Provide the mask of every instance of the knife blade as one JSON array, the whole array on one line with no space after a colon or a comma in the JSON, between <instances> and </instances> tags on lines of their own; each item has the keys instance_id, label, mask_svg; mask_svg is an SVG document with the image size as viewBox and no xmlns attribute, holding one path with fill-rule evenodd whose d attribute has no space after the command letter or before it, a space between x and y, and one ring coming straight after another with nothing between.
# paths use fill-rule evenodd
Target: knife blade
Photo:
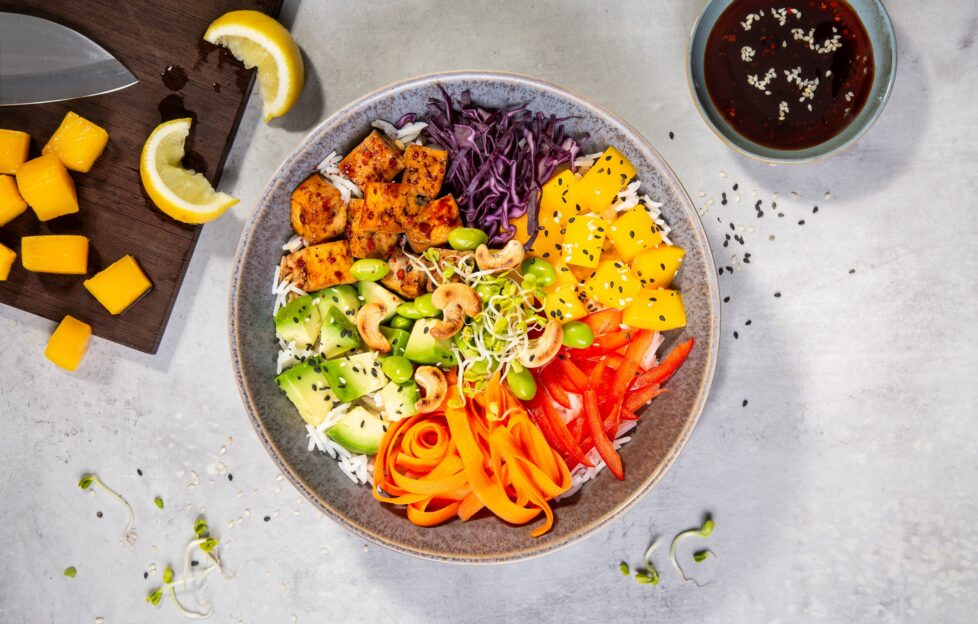
<instances>
[{"instance_id":1,"label":"knife blade","mask_svg":"<svg viewBox=\"0 0 978 624\"><path fill-rule=\"evenodd\" d=\"M70 28L46 19L16 13L0 12L0 106L44 103L102 94L125 88L138 82L119 60L95 42Z\"/></svg>"}]
</instances>

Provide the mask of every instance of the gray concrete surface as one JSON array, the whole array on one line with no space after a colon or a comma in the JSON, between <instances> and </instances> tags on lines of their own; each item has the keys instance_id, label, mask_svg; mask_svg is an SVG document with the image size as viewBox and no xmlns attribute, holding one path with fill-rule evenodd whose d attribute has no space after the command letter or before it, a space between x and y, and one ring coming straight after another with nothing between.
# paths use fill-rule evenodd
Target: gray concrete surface
<instances>
[{"instance_id":1,"label":"gray concrete surface","mask_svg":"<svg viewBox=\"0 0 978 624\"><path fill-rule=\"evenodd\" d=\"M204 590L219 622L969 622L975 619L978 553L971 523L978 513L976 273L978 130L976 126L978 9L972 1L888 2L899 36L900 62L895 94L875 129L851 150L822 163L798 167L771 167L744 159L724 147L701 122L688 95L683 67L686 39L699 2L413 2L314 2L287 2L284 13L307 57L308 85L295 111L280 122L264 126L254 97L241 125L221 187L243 199L231 214L205 228L160 353L151 358L96 339L79 373L68 375L44 362L42 350L53 324L4 307L0 318L0 622L180 622L168 599L157 609L143 602L167 562L178 562L195 514L203 510L222 539L234 579L209 578ZM721 276L725 329L718 375L707 410L684 453L662 483L628 514L584 542L543 559L502 567L454 567L406 558L357 539L317 513L282 480L247 424L228 367L225 315L229 268L242 223L273 169L317 120L368 90L419 73L458 68L514 70L548 79L603 103L639 128L670 161L700 207L720 265L748 250L751 262ZM643 587L617 573L619 560L637 564L649 539L696 525L707 511L718 525L708 545L720 558L697 568L707 588L683 583L660 561L663 584ZM120 545L121 509L102 494L84 495L74 485L85 471L95 471L134 503L139 541L130 550ZM746 246L721 247L730 221L745 224ZM752 204L775 200L779 208L756 220ZM163 512L152 506L157 494L167 503ZM74 579L61 575L67 565L79 570Z\"/></svg>"}]
</instances>

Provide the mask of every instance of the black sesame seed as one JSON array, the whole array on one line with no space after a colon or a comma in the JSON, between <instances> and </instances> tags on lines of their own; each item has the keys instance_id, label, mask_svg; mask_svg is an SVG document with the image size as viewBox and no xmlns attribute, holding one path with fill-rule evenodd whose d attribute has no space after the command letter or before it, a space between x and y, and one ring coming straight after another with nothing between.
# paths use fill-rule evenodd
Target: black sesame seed
<instances>
[{"instance_id":1,"label":"black sesame seed","mask_svg":"<svg viewBox=\"0 0 978 624\"><path fill-rule=\"evenodd\" d=\"M732 222L728 224L730 225L729 226L732 231L735 231L735 226Z\"/></svg>"},{"instance_id":2,"label":"black sesame seed","mask_svg":"<svg viewBox=\"0 0 978 624\"><path fill-rule=\"evenodd\" d=\"M137 474L140 476L144 475L143 474L142 470L138 468L137 469Z\"/></svg>"},{"instance_id":3,"label":"black sesame seed","mask_svg":"<svg viewBox=\"0 0 978 624\"><path fill-rule=\"evenodd\" d=\"M774 294L775 299L776 298L780 298L781 297L781 293L780 291L776 291Z\"/></svg>"},{"instance_id":4,"label":"black sesame seed","mask_svg":"<svg viewBox=\"0 0 978 624\"><path fill-rule=\"evenodd\" d=\"M233 475L234 474L230 473L227 475L228 481L233 481Z\"/></svg>"},{"instance_id":5,"label":"black sesame seed","mask_svg":"<svg viewBox=\"0 0 978 624\"><path fill-rule=\"evenodd\" d=\"M746 399L744 399L742 403L742 407L746 407L748 404L748 400Z\"/></svg>"},{"instance_id":6,"label":"black sesame seed","mask_svg":"<svg viewBox=\"0 0 978 624\"><path fill-rule=\"evenodd\" d=\"M849 270L849 274L855 274L856 270L854 268Z\"/></svg>"},{"instance_id":7,"label":"black sesame seed","mask_svg":"<svg viewBox=\"0 0 978 624\"><path fill-rule=\"evenodd\" d=\"M737 191L739 187L739 185L738 183L734 183L733 188L732 186L733 191Z\"/></svg>"},{"instance_id":8,"label":"black sesame seed","mask_svg":"<svg viewBox=\"0 0 978 624\"><path fill-rule=\"evenodd\" d=\"M777 204L776 202L772 202L772 208L775 209L777 208Z\"/></svg>"},{"instance_id":9,"label":"black sesame seed","mask_svg":"<svg viewBox=\"0 0 978 624\"><path fill-rule=\"evenodd\" d=\"M731 297L727 296L723 298L723 302L725 303L729 303Z\"/></svg>"},{"instance_id":10,"label":"black sesame seed","mask_svg":"<svg viewBox=\"0 0 978 624\"><path fill-rule=\"evenodd\" d=\"M192 560L191 563L191 567L197 567L199 564L199 562L195 560Z\"/></svg>"},{"instance_id":11,"label":"black sesame seed","mask_svg":"<svg viewBox=\"0 0 978 624\"><path fill-rule=\"evenodd\" d=\"M818 212L819 208L817 205L813 207L812 212L814 214Z\"/></svg>"},{"instance_id":12,"label":"black sesame seed","mask_svg":"<svg viewBox=\"0 0 978 624\"><path fill-rule=\"evenodd\" d=\"M98 519L103 517L103 513L101 511L97 511L96 515Z\"/></svg>"},{"instance_id":13,"label":"black sesame seed","mask_svg":"<svg viewBox=\"0 0 978 624\"><path fill-rule=\"evenodd\" d=\"M803 226L805 224L805 220L803 219L798 221L798 225Z\"/></svg>"},{"instance_id":14,"label":"black sesame seed","mask_svg":"<svg viewBox=\"0 0 978 624\"><path fill-rule=\"evenodd\" d=\"M724 269L723 267L719 267L718 270L718 275L722 275L724 271Z\"/></svg>"},{"instance_id":15,"label":"black sesame seed","mask_svg":"<svg viewBox=\"0 0 978 624\"><path fill-rule=\"evenodd\" d=\"M271 518L269 518L271 517L267 515L263 517L264 522L269 522Z\"/></svg>"},{"instance_id":16,"label":"black sesame seed","mask_svg":"<svg viewBox=\"0 0 978 624\"><path fill-rule=\"evenodd\" d=\"M733 334L734 339L739 339L739 333L736 331L734 331Z\"/></svg>"},{"instance_id":17,"label":"black sesame seed","mask_svg":"<svg viewBox=\"0 0 978 624\"><path fill-rule=\"evenodd\" d=\"M779 217L783 217L785 216L784 213L779 212L778 214L777 212L778 216Z\"/></svg>"},{"instance_id":18,"label":"black sesame seed","mask_svg":"<svg viewBox=\"0 0 978 624\"><path fill-rule=\"evenodd\" d=\"M745 322L745 326L750 326L752 323L753 322L749 319Z\"/></svg>"},{"instance_id":19,"label":"black sesame seed","mask_svg":"<svg viewBox=\"0 0 978 624\"><path fill-rule=\"evenodd\" d=\"M675 137L674 132L670 131L669 134L669 136L670 140L674 140Z\"/></svg>"}]
</instances>

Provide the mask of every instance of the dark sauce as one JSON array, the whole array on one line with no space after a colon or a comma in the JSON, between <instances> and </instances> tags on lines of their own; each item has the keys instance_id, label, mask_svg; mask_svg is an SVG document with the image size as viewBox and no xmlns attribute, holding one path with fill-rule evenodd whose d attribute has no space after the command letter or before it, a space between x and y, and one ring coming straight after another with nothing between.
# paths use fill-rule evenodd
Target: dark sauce
<instances>
[{"instance_id":1,"label":"dark sauce","mask_svg":"<svg viewBox=\"0 0 978 624\"><path fill-rule=\"evenodd\" d=\"M173 91L178 91L182 89L188 81L188 77L186 72L183 68L171 64L166 67L162 73L161 77L164 84L167 88Z\"/></svg>"},{"instance_id":2,"label":"dark sauce","mask_svg":"<svg viewBox=\"0 0 978 624\"><path fill-rule=\"evenodd\" d=\"M865 28L853 9L843 0L735 0L720 16L710 34L705 51L704 70L706 86L714 105L737 132L754 142L771 148L793 150L818 145L837 135L852 122L867 102L874 78L873 50Z\"/></svg>"}]
</instances>

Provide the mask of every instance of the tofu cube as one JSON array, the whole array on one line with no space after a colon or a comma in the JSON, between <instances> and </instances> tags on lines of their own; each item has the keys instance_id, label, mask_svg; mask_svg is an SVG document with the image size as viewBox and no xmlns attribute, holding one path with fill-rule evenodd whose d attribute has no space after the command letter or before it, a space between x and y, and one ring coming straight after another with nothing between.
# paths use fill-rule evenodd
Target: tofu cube
<instances>
[{"instance_id":1,"label":"tofu cube","mask_svg":"<svg viewBox=\"0 0 978 624\"><path fill-rule=\"evenodd\" d=\"M21 257L24 268L30 271L46 273L83 275L87 273L88 254L89 242L87 237L78 235L38 235L21 238Z\"/></svg>"},{"instance_id":2,"label":"tofu cube","mask_svg":"<svg viewBox=\"0 0 978 624\"><path fill-rule=\"evenodd\" d=\"M338 190L318 173L313 173L295 188L291 196L291 222L293 230L311 244L318 243L339 236L345 231L347 220L347 209Z\"/></svg>"},{"instance_id":3,"label":"tofu cube","mask_svg":"<svg viewBox=\"0 0 978 624\"><path fill-rule=\"evenodd\" d=\"M409 219L405 228L410 246L414 251L419 253L429 248L446 244L451 231L462 226L462 222L457 204L452 195L446 195L425 205L413 218Z\"/></svg>"},{"instance_id":4,"label":"tofu cube","mask_svg":"<svg viewBox=\"0 0 978 624\"><path fill-rule=\"evenodd\" d=\"M60 323L50 338L45 350L45 357L58 366L69 371L76 370L87 350L92 332L91 326L73 317L68 314Z\"/></svg>"},{"instance_id":5,"label":"tofu cube","mask_svg":"<svg viewBox=\"0 0 978 624\"><path fill-rule=\"evenodd\" d=\"M341 173L351 180L362 189L370 182L388 182L394 179L405 167L404 160L399 148L378 131L374 130L358 146L342 159L338 166Z\"/></svg>"},{"instance_id":6,"label":"tofu cube","mask_svg":"<svg viewBox=\"0 0 978 624\"><path fill-rule=\"evenodd\" d=\"M292 283L304 291L310 292L338 284L351 284L357 281L350 272L353 262L348 241L344 240L308 246L285 257L285 274L291 277Z\"/></svg>"},{"instance_id":7,"label":"tofu cube","mask_svg":"<svg viewBox=\"0 0 978 624\"><path fill-rule=\"evenodd\" d=\"M0 175L0 226L5 225L26 211L28 205L21 195L17 187L16 180L11 175Z\"/></svg>"},{"instance_id":8,"label":"tofu cube","mask_svg":"<svg viewBox=\"0 0 978 624\"><path fill-rule=\"evenodd\" d=\"M54 154L45 154L20 165L16 173L16 180L21 195L34 211L40 221L46 221L61 216L78 212L79 208L74 183L63 163Z\"/></svg>"},{"instance_id":9,"label":"tofu cube","mask_svg":"<svg viewBox=\"0 0 978 624\"><path fill-rule=\"evenodd\" d=\"M364 208L361 214L361 226L372 231L396 234L404 230L403 224L409 211L408 198L401 184L395 183L381 183L371 182L364 187Z\"/></svg>"},{"instance_id":10,"label":"tofu cube","mask_svg":"<svg viewBox=\"0 0 978 624\"><path fill-rule=\"evenodd\" d=\"M414 267L404 252L398 249L387 259L391 271L380 281L384 286L409 299L415 299L429 290L429 281L427 275Z\"/></svg>"},{"instance_id":11,"label":"tofu cube","mask_svg":"<svg viewBox=\"0 0 978 624\"><path fill-rule=\"evenodd\" d=\"M127 255L83 283L85 288L113 315L117 315L125 311L136 301L152 288L152 284L135 259L131 256Z\"/></svg>"},{"instance_id":12,"label":"tofu cube","mask_svg":"<svg viewBox=\"0 0 978 624\"><path fill-rule=\"evenodd\" d=\"M56 155L68 169L80 172L88 172L102 153L109 139L109 134L105 129L70 111L69 111L58 128L43 148L41 153Z\"/></svg>"},{"instance_id":13,"label":"tofu cube","mask_svg":"<svg viewBox=\"0 0 978 624\"><path fill-rule=\"evenodd\" d=\"M404 153L405 170L402 180L403 185L412 187L414 193L427 198L424 203L438 196L442 186L447 166L448 155L447 151L412 144L407 147Z\"/></svg>"},{"instance_id":14,"label":"tofu cube","mask_svg":"<svg viewBox=\"0 0 978 624\"><path fill-rule=\"evenodd\" d=\"M365 200L353 198L347 207L348 217L347 237L349 241L351 254L355 258L363 258L386 259L397 246L398 234L378 232L365 227L362 222L362 216Z\"/></svg>"}]
</instances>

